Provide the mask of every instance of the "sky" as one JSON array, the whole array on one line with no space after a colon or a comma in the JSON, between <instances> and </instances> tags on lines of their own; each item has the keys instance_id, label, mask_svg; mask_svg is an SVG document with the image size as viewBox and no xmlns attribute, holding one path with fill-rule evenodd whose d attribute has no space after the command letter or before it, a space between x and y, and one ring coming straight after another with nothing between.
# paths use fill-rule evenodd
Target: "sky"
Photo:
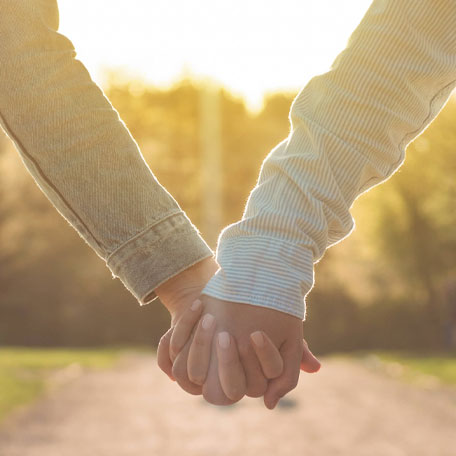
<instances>
[{"instance_id":1,"label":"sky","mask_svg":"<svg viewBox=\"0 0 456 456\"><path fill-rule=\"evenodd\" d=\"M311 78L328 70L336 56L343 50L349 37L371 4L371 0L321 0L317 2L301 0L132 0L59 0L60 12L60 31L74 43L79 58L85 65L96 82L104 87L108 68L112 69L128 78L136 78L155 85L169 86L184 76L191 76L199 80L210 80L226 87L235 94L244 97L251 109L260 108L263 94L279 90L297 91Z\"/></svg>"}]
</instances>

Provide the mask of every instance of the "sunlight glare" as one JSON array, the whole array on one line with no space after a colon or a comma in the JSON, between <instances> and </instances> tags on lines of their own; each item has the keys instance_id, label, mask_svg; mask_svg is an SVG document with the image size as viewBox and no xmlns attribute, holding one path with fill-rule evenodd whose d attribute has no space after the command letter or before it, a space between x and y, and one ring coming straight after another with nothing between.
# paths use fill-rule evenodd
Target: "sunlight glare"
<instances>
[{"instance_id":1,"label":"sunlight glare","mask_svg":"<svg viewBox=\"0 0 456 456\"><path fill-rule=\"evenodd\" d=\"M72 40L80 58L96 81L103 86L106 69L114 69L152 84L164 86L171 84L184 75L190 75L196 78L209 78L229 88L234 93L245 97L251 107L258 107L265 92L281 90L296 91L315 75L327 71L335 57L344 48L348 38L365 13L371 1L367 0L306 2L301 0L284 0L277 2L229 0L196 0L191 2L183 0L132 0L128 2L115 2L108 0L78 0L59 0L61 25L60 31Z\"/></svg>"}]
</instances>

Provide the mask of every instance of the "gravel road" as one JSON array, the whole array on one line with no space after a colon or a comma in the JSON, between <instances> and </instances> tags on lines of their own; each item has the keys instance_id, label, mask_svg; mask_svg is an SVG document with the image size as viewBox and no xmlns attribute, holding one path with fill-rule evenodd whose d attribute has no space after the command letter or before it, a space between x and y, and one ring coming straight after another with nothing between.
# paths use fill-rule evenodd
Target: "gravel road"
<instances>
[{"instance_id":1,"label":"gravel road","mask_svg":"<svg viewBox=\"0 0 456 456\"><path fill-rule=\"evenodd\" d=\"M113 369L99 372L88 372L76 375L30 408L22 411L4 424L0 434L0 456L140 456L149 455L176 456L261 455L346 456L456 456L456 390L412 386L376 372L355 361L336 359L326 360L320 373L315 375L301 375L300 385L276 411L267 411L259 399L247 399L232 407L220 408L207 404L199 397L192 397L181 391L158 370L153 355L133 355L126 358Z\"/></svg>"}]
</instances>

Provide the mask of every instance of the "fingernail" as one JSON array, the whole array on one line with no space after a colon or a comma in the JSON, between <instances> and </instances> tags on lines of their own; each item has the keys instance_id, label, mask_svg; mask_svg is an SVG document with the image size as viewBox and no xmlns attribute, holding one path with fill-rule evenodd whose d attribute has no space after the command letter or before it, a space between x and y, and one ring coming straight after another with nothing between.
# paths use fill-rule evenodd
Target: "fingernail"
<instances>
[{"instance_id":1,"label":"fingernail","mask_svg":"<svg viewBox=\"0 0 456 456\"><path fill-rule=\"evenodd\" d=\"M260 348L261 348L264 346L265 340L264 342L264 337L261 331L258 331L251 334L251 338L256 346Z\"/></svg>"},{"instance_id":2,"label":"fingernail","mask_svg":"<svg viewBox=\"0 0 456 456\"><path fill-rule=\"evenodd\" d=\"M210 329L214 321L214 316L211 315L211 314L207 314L203 317L202 324L203 329L207 330Z\"/></svg>"},{"instance_id":3,"label":"fingernail","mask_svg":"<svg viewBox=\"0 0 456 456\"><path fill-rule=\"evenodd\" d=\"M225 349L229 348L230 344L230 337L228 333L226 332L220 332L218 335L218 341L221 348Z\"/></svg>"},{"instance_id":4,"label":"fingernail","mask_svg":"<svg viewBox=\"0 0 456 456\"><path fill-rule=\"evenodd\" d=\"M191 308L192 309L190 310L195 311L199 309L202 303L201 300L197 299L192 303Z\"/></svg>"}]
</instances>

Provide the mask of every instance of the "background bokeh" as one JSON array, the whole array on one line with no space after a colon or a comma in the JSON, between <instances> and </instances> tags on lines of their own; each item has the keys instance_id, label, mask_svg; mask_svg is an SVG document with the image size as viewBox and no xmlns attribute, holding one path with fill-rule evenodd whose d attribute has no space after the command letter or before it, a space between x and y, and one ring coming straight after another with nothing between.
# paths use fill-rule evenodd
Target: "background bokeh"
<instances>
[{"instance_id":1,"label":"background bokeh","mask_svg":"<svg viewBox=\"0 0 456 456\"><path fill-rule=\"evenodd\" d=\"M305 337L324 365L318 374L302 374L297 388L280 401L275 411L266 411L260 399L245 399L230 407L212 407L199 397L188 395L158 369L154 349L169 324L168 313L158 300L143 308L47 200L24 167L10 140L0 130L0 456L163 455L292 455L453 456L456 415L456 98L454 94L432 125L407 148L405 164L387 182L358 197L352 208L357 227L347 239L329 249L316 267L316 285L308 297ZM131 132L151 170L176 199L214 250L219 230L240 218L265 156L289 134L288 114L292 100L309 79L328 70L372 0L306 2L301 0L266 2L262 0L131 0L125 3L108 0L60 0L60 31L72 40L80 59L103 90Z\"/></svg>"},{"instance_id":2,"label":"background bokeh","mask_svg":"<svg viewBox=\"0 0 456 456\"><path fill-rule=\"evenodd\" d=\"M456 193L456 127L456 101L452 98L434 123L408 147L405 165L390 180L358 198L353 208L357 228L348 239L329 249L316 268L316 286L309 296L306 335L316 353L364 349L444 350L454 348L456 309L455 297L456 219L454 204ZM156 344L169 323L167 313L158 302L141 308L118 280L113 280L107 268L48 202L28 174L8 139L2 136L0 148L0 344L75 346L117 344ZM147 162L160 181L172 194L214 248L219 230L240 218L248 195L255 183L261 163L267 153L289 133L288 112L295 93L273 93L265 97L263 108L252 114L243 100L227 91L185 78L166 90L135 80L118 85L114 74L105 92L137 141ZM207 208L208 188L202 177L207 173L205 155L210 144L216 144L219 155L212 177L219 188L219 202L210 200ZM211 205L217 204L219 216L216 224L208 224L206 214ZM208 106L219 124L206 124Z\"/></svg>"}]
</instances>

